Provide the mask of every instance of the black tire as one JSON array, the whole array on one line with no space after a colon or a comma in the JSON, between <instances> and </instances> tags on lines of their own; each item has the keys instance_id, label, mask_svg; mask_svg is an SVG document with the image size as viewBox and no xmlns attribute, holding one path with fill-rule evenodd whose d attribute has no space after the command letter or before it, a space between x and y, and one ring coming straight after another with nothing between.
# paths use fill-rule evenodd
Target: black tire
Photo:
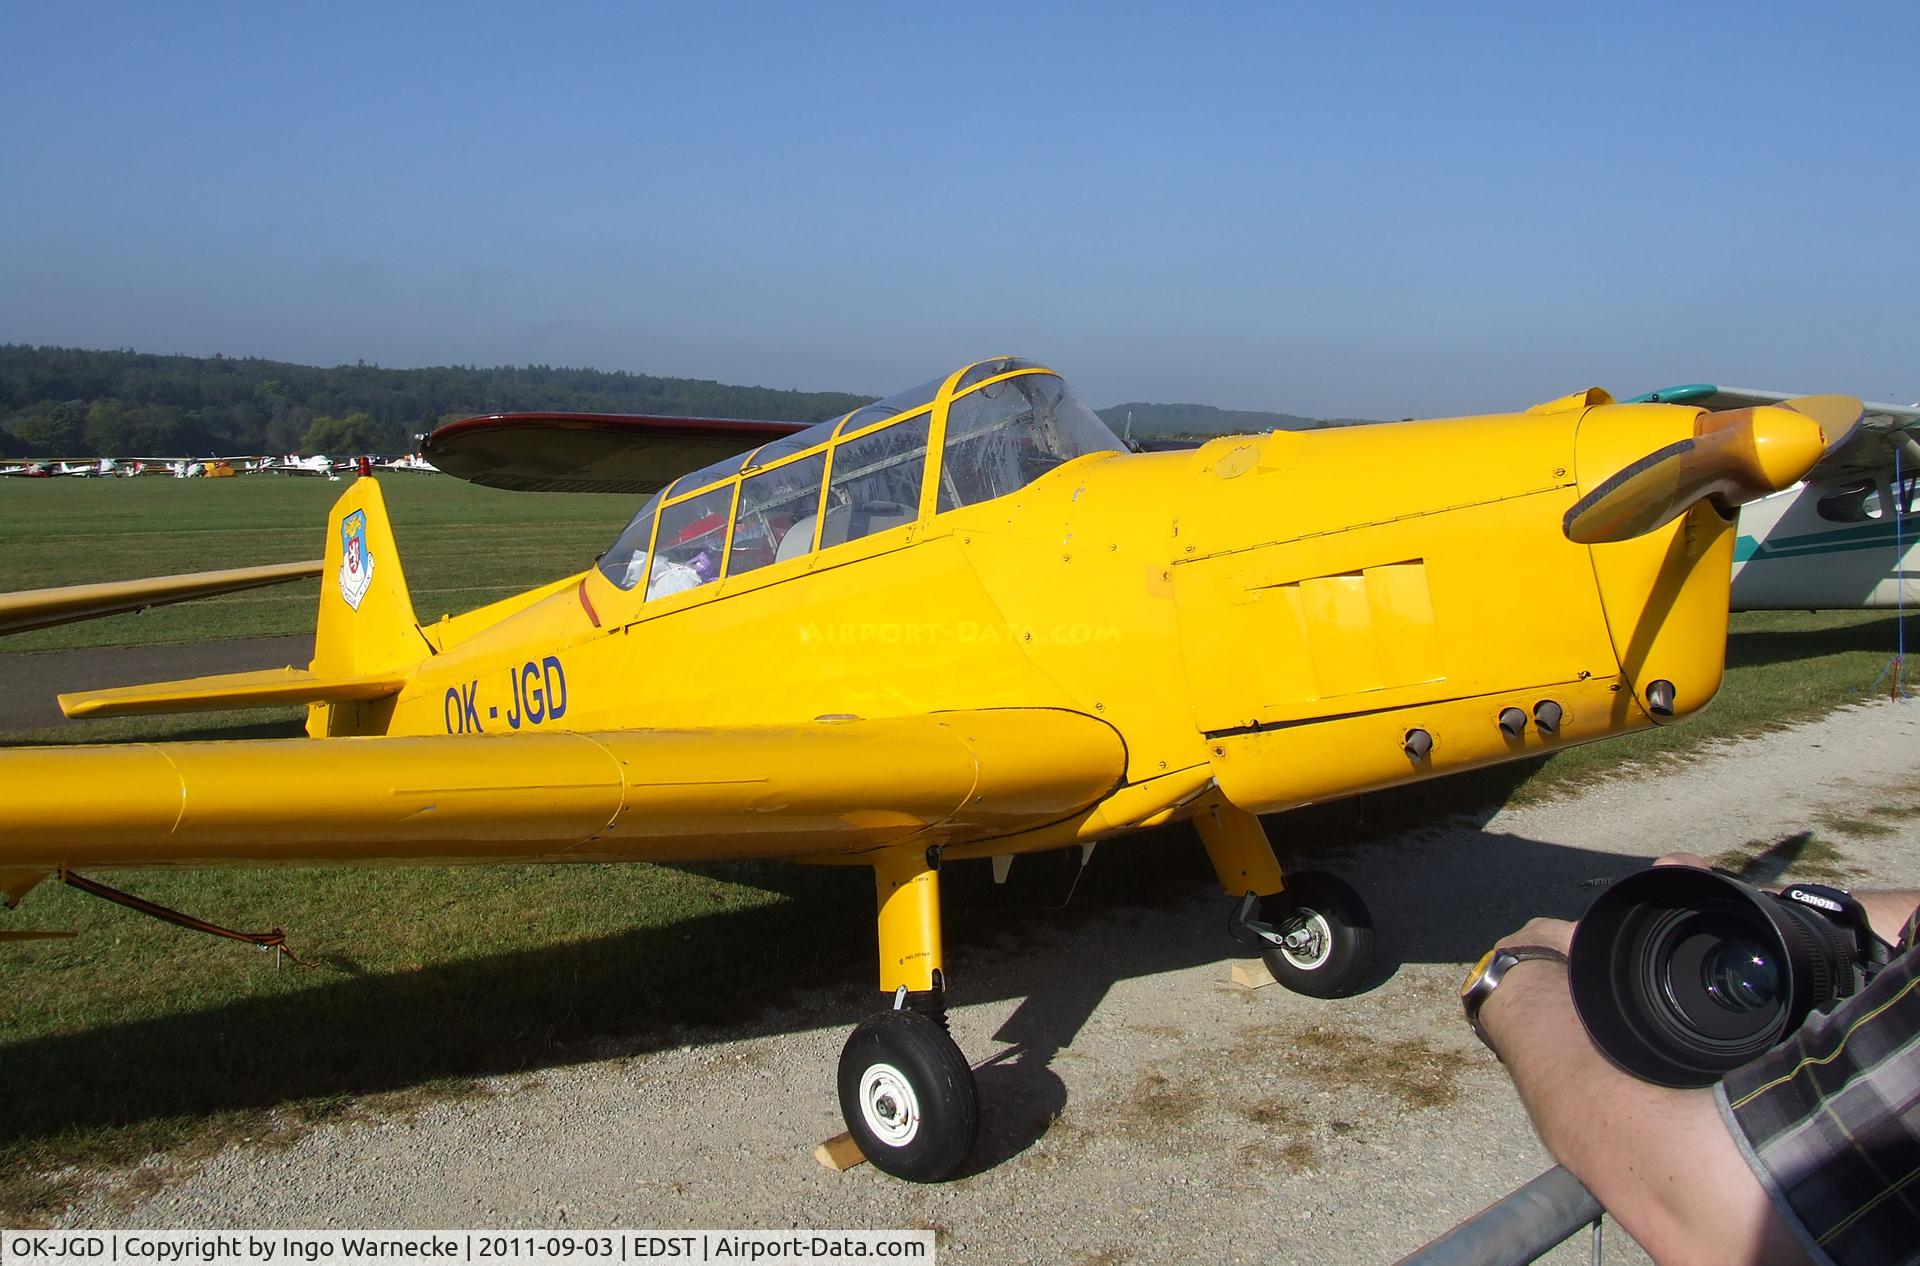
<instances>
[{"instance_id":1,"label":"black tire","mask_svg":"<svg viewBox=\"0 0 1920 1266\"><path fill-rule=\"evenodd\" d=\"M1276 981L1292 991L1309 996L1327 998L1349 996L1361 986L1372 964L1375 935L1370 912L1356 891L1344 881L1326 872L1305 872L1288 877L1285 891L1263 899L1257 918L1277 930L1289 931L1304 923L1315 943L1303 954L1266 941L1261 945L1262 958Z\"/></svg>"},{"instance_id":2,"label":"black tire","mask_svg":"<svg viewBox=\"0 0 1920 1266\"><path fill-rule=\"evenodd\" d=\"M956 1174L977 1139L979 1113L977 1092L971 1068L943 1026L925 1015L905 1009L875 1014L856 1026L841 1053L838 1074L839 1101L847 1128L867 1159L882 1171L910 1181L937 1183Z\"/></svg>"}]
</instances>

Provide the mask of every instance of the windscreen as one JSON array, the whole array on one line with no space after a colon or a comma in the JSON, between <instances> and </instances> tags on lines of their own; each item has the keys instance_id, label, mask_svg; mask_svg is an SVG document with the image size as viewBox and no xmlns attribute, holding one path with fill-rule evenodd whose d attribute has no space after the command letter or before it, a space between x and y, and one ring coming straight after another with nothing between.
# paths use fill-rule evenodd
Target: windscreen
<instances>
[{"instance_id":1,"label":"windscreen","mask_svg":"<svg viewBox=\"0 0 1920 1266\"><path fill-rule=\"evenodd\" d=\"M944 511L1006 495L1023 487L1066 461L1089 453L1123 451L1119 441L1094 412L1079 400L1059 377L1049 373L1022 374L974 388L953 401L948 418L937 510Z\"/></svg>"},{"instance_id":2,"label":"windscreen","mask_svg":"<svg viewBox=\"0 0 1920 1266\"><path fill-rule=\"evenodd\" d=\"M650 497L612 546L598 560L598 568L610 581L623 590L631 590L646 577L649 562L648 549L657 510L666 493L673 490L673 485Z\"/></svg>"}]
</instances>

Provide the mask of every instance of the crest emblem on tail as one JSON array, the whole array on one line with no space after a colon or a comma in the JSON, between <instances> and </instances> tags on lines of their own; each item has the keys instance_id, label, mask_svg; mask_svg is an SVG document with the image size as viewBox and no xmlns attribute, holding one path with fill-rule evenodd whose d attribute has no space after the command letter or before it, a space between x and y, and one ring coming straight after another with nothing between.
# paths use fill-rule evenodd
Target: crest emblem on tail
<instances>
[{"instance_id":1,"label":"crest emblem on tail","mask_svg":"<svg viewBox=\"0 0 1920 1266\"><path fill-rule=\"evenodd\" d=\"M369 587L375 561L367 546L367 517L364 510L356 510L343 518L341 522L342 555L338 578L341 595L350 608L357 610Z\"/></svg>"}]
</instances>

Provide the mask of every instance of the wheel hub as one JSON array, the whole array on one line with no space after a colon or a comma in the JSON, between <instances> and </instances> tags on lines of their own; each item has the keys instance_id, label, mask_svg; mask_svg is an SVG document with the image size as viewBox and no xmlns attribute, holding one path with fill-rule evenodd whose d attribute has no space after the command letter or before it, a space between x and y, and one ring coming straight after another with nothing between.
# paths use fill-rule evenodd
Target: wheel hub
<instances>
[{"instance_id":1,"label":"wheel hub","mask_svg":"<svg viewBox=\"0 0 1920 1266\"><path fill-rule=\"evenodd\" d=\"M1332 951L1332 931L1325 917L1317 912L1307 911L1298 919L1287 924L1280 939L1281 952L1296 966L1303 969L1317 969L1326 962Z\"/></svg>"},{"instance_id":2,"label":"wheel hub","mask_svg":"<svg viewBox=\"0 0 1920 1266\"><path fill-rule=\"evenodd\" d=\"M868 1067L861 1077L859 1101L865 1123L879 1141L894 1148L909 1144L920 1130L921 1115L917 1099L906 1077L896 1068L879 1062Z\"/></svg>"}]
</instances>

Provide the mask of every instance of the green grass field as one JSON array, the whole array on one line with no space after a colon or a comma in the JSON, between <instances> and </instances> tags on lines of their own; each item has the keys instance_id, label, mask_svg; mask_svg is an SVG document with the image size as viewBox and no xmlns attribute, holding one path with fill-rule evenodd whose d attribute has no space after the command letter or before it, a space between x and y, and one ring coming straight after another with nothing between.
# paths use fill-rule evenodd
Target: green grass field
<instances>
[{"instance_id":1,"label":"green grass field","mask_svg":"<svg viewBox=\"0 0 1920 1266\"><path fill-rule=\"evenodd\" d=\"M159 871L102 876L162 903L248 931L280 926L312 968L158 923L49 882L0 926L75 930L75 939L0 943L7 996L0 1036L8 1093L0 1098L0 1221L19 1226L48 1216L86 1167L131 1164L156 1148L188 1155L235 1138L289 1138L315 1120L471 1092L476 1077L655 1049L676 1042L682 1026L714 1022L751 1032L769 1010L801 990L832 988L850 1024L871 1002L871 883L865 871L752 865L694 868L626 866ZM1717 737L1755 732L1858 701L1893 653L1897 622L1883 612L1736 616L1726 685L1713 707L1690 723L1537 761L1302 811L1287 817L1287 850L1298 855L1604 776L1623 761L1665 758ZM19 588L318 556L326 507L344 484L246 477L230 481L8 481L0 487L0 533L9 544L1 585ZM384 479L404 565L422 618L459 611L586 566L634 509L627 499L494 493L445 478ZM8 638L0 652L308 631L315 587L306 583ZM1030 917L1066 924L1120 904L1165 904L1211 883L1198 847L1178 828L1102 847L1071 910ZM981 866L957 867L949 882L950 945L986 934L968 912L994 901ZM119 738L206 730L203 717L117 722ZM297 732L292 713L246 717L254 732Z\"/></svg>"},{"instance_id":2,"label":"green grass field","mask_svg":"<svg viewBox=\"0 0 1920 1266\"><path fill-rule=\"evenodd\" d=\"M221 480L177 480L172 478L15 480L0 481L0 538L8 543L0 587L15 590L322 557L327 509L348 484L308 478L248 476ZM449 477L398 475L381 479L417 614L424 622L478 606L591 565L638 508L639 497L510 493L478 487ZM20 635L5 642L7 652L311 632L318 586L311 580Z\"/></svg>"}]
</instances>

